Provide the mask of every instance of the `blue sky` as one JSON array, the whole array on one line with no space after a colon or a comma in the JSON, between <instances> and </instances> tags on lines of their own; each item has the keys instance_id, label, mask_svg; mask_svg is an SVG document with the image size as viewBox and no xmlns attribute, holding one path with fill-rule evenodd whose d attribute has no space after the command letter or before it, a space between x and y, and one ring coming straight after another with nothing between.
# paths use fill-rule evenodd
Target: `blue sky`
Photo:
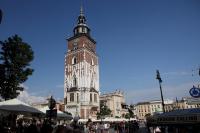
<instances>
[{"instance_id":1,"label":"blue sky","mask_svg":"<svg viewBox=\"0 0 200 133\"><path fill-rule=\"evenodd\" d=\"M83 3L85 15L87 19L87 23L90 27L92 36L97 42L97 52L99 56L100 70L100 88L102 93L111 92L117 89L124 90L127 102L132 103L145 100L160 99L158 82L155 78L156 73L156 69L159 69L163 80L163 89L165 98L172 98L184 96L189 96L189 90L193 84L197 85L200 80L197 71L191 71L197 69L200 65L199 59L200 55L200 0L108 0L85 0ZM34 74L25 83L28 93L35 96L47 96L51 94L58 98L63 99L64 67L64 55L67 49L67 44L66 39L72 35L72 31L76 23L77 18L79 14L81 0L61 0L57 1L51 0L14 0L0 0L0 7L3 11L3 20L0 26L0 40L4 40L13 35L17 34L22 37L24 41L29 43L32 47L35 53L35 58L31 65L35 70Z\"/></svg>"}]
</instances>

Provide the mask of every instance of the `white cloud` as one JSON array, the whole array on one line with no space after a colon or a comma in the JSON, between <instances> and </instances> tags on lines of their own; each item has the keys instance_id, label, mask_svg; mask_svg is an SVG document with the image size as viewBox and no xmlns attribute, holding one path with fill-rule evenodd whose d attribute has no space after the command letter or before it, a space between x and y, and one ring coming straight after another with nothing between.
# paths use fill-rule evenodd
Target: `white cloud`
<instances>
[{"instance_id":1,"label":"white cloud","mask_svg":"<svg viewBox=\"0 0 200 133\"><path fill-rule=\"evenodd\" d=\"M161 99L160 93L160 89L158 85L157 87L153 88L139 89L128 90L126 94L125 92L126 102L129 103L135 103L144 101L155 100ZM192 86L198 84L193 82L194 83L186 83L175 86L163 86L162 91L163 89L163 93L164 99L175 99L176 97L180 99L180 98L188 96L190 96L189 91Z\"/></svg>"},{"instance_id":2,"label":"white cloud","mask_svg":"<svg viewBox=\"0 0 200 133\"><path fill-rule=\"evenodd\" d=\"M47 98L46 97L38 96L30 94L27 90L27 86L26 88L23 84L23 87L25 87L24 91L20 92L19 96L16 98L28 104L37 103L45 102Z\"/></svg>"},{"instance_id":3,"label":"white cloud","mask_svg":"<svg viewBox=\"0 0 200 133\"><path fill-rule=\"evenodd\" d=\"M58 93L54 91L56 90L50 89L40 89L40 91L32 92L31 93L29 87L23 84L20 85L23 87L24 87L24 91L21 91L19 96L16 98L24 102L29 104L38 103L47 102L47 98L51 96L53 93L53 97L57 100L55 101L61 101L64 99L56 97L55 98L55 93ZM55 87L59 88L62 88L63 85L58 85Z\"/></svg>"},{"instance_id":4,"label":"white cloud","mask_svg":"<svg viewBox=\"0 0 200 133\"><path fill-rule=\"evenodd\" d=\"M56 88L64 88L64 85L62 84L58 85L56 85Z\"/></svg>"},{"instance_id":5,"label":"white cloud","mask_svg":"<svg viewBox=\"0 0 200 133\"><path fill-rule=\"evenodd\" d=\"M29 90L29 87L24 84L20 84L20 86L27 90Z\"/></svg>"}]
</instances>

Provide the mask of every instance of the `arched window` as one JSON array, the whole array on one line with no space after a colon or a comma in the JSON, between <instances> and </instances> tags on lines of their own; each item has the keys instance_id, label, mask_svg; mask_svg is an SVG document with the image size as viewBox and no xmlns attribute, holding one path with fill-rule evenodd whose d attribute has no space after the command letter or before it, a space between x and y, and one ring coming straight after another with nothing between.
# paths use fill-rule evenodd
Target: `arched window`
<instances>
[{"instance_id":1,"label":"arched window","mask_svg":"<svg viewBox=\"0 0 200 133\"><path fill-rule=\"evenodd\" d=\"M79 33L82 33L82 27L79 27Z\"/></svg>"},{"instance_id":2,"label":"arched window","mask_svg":"<svg viewBox=\"0 0 200 133\"><path fill-rule=\"evenodd\" d=\"M78 58L74 57L72 59L72 64L76 64L77 63L77 59Z\"/></svg>"},{"instance_id":3,"label":"arched window","mask_svg":"<svg viewBox=\"0 0 200 133\"><path fill-rule=\"evenodd\" d=\"M94 94L94 102L97 102L97 94Z\"/></svg>"},{"instance_id":4,"label":"arched window","mask_svg":"<svg viewBox=\"0 0 200 133\"><path fill-rule=\"evenodd\" d=\"M74 75L73 82L73 87L77 87L77 79Z\"/></svg>"},{"instance_id":5,"label":"arched window","mask_svg":"<svg viewBox=\"0 0 200 133\"><path fill-rule=\"evenodd\" d=\"M87 33L87 28L85 28L85 33Z\"/></svg>"},{"instance_id":6,"label":"arched window","mask_svg":"<svg viewBox=\"0 0 200 133\"><path fill-rule=\"evenodd\" d=\"M79 102L79 93L77 93L77 102Z\"/></svg>"},{"instance_id":7,"label":"arched window","mask_svg":"<svg viewBox=\"0 0 200 133\"><path fill-rule=\"evenodd\" d=\"M78 45L77 42L74 42L73 45L73 50L77 50L78 49Z\"/></svg>"},{"instance_id":8,"label":"arched window","mask_svg":"<svg viewBox=\"0 0 200 133\"><path fill-rule=\"evenodd\" d=\"M91 63L91 65L94 65L94 62L92 58Z\"/></svg>"},{"instance_id":9,"label":"arched window","mask_svg":"<svg viewBox=\"0 0 200 133\"><path fill-rule=\"evenodd\" d=\"M64 98L64 103L67 104L67 97Z\"/></svg>"},{"instance_id":10,"label":"arched window","mask_svg":"<svg viewBox=\"0 0 200 133\"><path fill-rule=\"evenodd\" d=\"M73 102L74 100L74 93L70 93L70 102Z\"/></svg>"},{"instance_id":11,"label":"arched window","mask_svg":"<svg viewBox=\"0 0 200 133\"><path fill-rule=\"evenodd\" d=\"M90 93L90 102L92 102L92 93Z\"/></svg>"}]
</instances>

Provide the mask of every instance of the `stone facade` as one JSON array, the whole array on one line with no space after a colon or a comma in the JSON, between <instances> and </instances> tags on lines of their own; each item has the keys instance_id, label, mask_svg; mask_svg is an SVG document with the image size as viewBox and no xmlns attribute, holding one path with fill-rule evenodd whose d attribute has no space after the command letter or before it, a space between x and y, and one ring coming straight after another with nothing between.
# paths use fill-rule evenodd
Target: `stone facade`
<instances>
[{"instance_id":1,"label":"stone facade","mask_svg":"<svg viewBox=\"0 0 200 133\"><path fill-rule=\"evenodd\" d=\"M122 104L126 103L125 102L124 96L123 92L116 90L116 91L112 93L104 94L100 95L100 102L102 102L108 106L108 108L112 111L111 115L112 113L111 117L121 117L125 114L128 113L127 110L128 109L122 109L121 103Z\"/></svg>"},{"instance_id":2,"label":"stone facade","mask_svg":"<svg viewBox=\"0 0 200 133\"><path fill-rule=\"evenodd\" d=\"M134 107L134 114L136 114L137 118L140 119L145 119L145 117L148 113L148 115L154 115L152 114L163 112L162 107L162 102L159 100L153 100L155 101L151 101L141 102L137 103ZM179 100L174 101L172 100L165 100L164 103L165 107L164 105L165 112L169 112L175 110L181 109L198 108L200 107L200 98L190 98L186 97Z\"/></svg>"},{"instance_id":3,"label":"stone facade","mask_svg":"<svg viewBox=\"0 0 200 133\"><path fill-rule=\"evenodd\" d=\"M160 113L163 112L162 107L162 102L159 100L154 100L152 101L140 102L135 105L135 109L134 113L135 113L138 119L144 120L146 117L146 115L152 115L156 113ZM164 103L167 104L173 103L173 101L171 100L165 100Z\"/></svg>"},{"instance_id":4,"label":"stone facade","mask_svg":"<svg viewBox=\"0 0 200 133\"><path fill-rule=\"evenodd\" d=\"M200 106L200 98L190 98L186 97L184 98L180 99L182 100L177 100L170 104L165 104L165 111L168 112L175 110L182 109L197 108L199 108Z\"/></svg>"},{"instance_id":5,"label":"stone facade","mask_svg":"<svg viewBox=\"0 0 200 133\"><path fill-rule=\"evenodd\" d=\"M48 106L48 101L40 103L34 103L30 106L36 107L34 108L40 109L45 107ZM60 111L64 112L64 105L63 101L57 101L56 104L55 109L59 110Z\"/></svg>"},{"instance_id":6,"label":"stone facade","mask_svg":"<svg viewBox=\"0 0 200 133\"><path fill-rule=\"evenodd\" d=\"M64 96L65 110L69 112L74 116L77 115L81 117L79 118L85 119L92 118L96 118L96 114L98 110L99 106L99 69L98 58L96 52L96 42L91 38L90 34L90 30L86 24L86 20L82 10L81 8L81 12L78 18L78 23L76 27L74 29L74 35L70 38L68 40L68 48L67 52L65 56L65 68L64 91Z\"/></svg>"}]
</instances>

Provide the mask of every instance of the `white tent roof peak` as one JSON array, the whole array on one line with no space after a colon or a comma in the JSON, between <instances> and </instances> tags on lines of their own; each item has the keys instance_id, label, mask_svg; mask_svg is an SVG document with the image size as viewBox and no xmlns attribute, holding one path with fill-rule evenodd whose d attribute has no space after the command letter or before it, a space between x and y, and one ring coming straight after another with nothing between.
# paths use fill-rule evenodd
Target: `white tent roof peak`
<instances>
[{"instance_id":1,"label":"white tent roof peak","mask_svg":"<svg viewBox=\"0 0 200 133\"><path fill-rule=\"evenodd\" d=\"M42 114L42 112L35 108L30 106L30 105L27 104L15 98L16 99L12 99L0 102L0 110L4 111L13 112L24 114L27 113L35 113Z\"/></svg>"},{"instance_id":2,"label":"white tent roof peak","mask_svg":"<svg viewBox=\"0 0 200 133\"><path fill-rule=\"evenodd\" d=\"M19 104L29 106L31 106L21 101L16 98L15 98L13 99L12 99L0 102L0 105L21 105Z\"/></svg>"}]
</instances>

